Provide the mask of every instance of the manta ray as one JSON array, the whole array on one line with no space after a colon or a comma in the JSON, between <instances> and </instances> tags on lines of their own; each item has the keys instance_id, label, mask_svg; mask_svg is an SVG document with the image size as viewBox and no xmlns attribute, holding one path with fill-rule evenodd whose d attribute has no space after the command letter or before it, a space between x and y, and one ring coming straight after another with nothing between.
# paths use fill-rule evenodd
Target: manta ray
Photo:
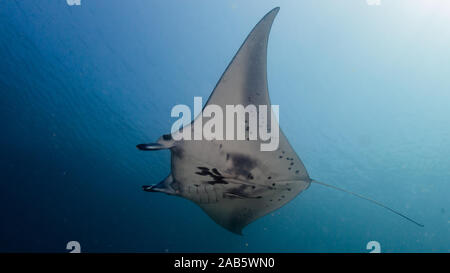
<instances>
[{"instance_id":1,"label":"manta ray","mask_svg":"<svg viewBox=\"0 0 450 273\"><path fill-rule=\"evenodd\" d=\"M143 151L169 149L171 153L171 173L161 182L155 185L143 186L143 190L150 192L158 192L183 197L196 203L218 224L231 232L242 235L242 229L255 220L280 208L311 186L312 182L352 194L389 210L422 227L422 225L392 209L376 201L352 192L314 180L309 175L303 163L276 122L277 129L279 129L279 142L278 149L271 151L261 151L260 146L262 140L190 140L174 140L174 132L162 135L155 143L140 144L136 147ZM271 105L268 92L267 75L267 48L270 29L279 10L278 6L266 14L253 29L245 40L216 85L205 106L216 105L223 107L227 105ZM183 126L182 130L191 130L206 117L199 115L189 124ZM275 128L271 128L272 120L267 123L269 130Z\"/></svg>"}]
</instances>

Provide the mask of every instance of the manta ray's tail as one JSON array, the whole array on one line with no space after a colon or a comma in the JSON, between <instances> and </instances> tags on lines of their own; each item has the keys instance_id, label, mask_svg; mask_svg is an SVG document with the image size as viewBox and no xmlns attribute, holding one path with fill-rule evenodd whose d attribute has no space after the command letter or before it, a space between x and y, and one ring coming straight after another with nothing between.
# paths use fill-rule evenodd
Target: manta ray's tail
<instances>
[{"instance_id":1,"label":"manta ray's tail","mask_svg":"<svg viewBox=\"0 0 450 273\"><path fill-rule=\"evenodd\" d=\"M424 225L419 223L412 219L393 209L377 201L361 195L338 187L314 180L311 181L311 182L325 186L331 188L344 192L348 193L377 205L390 211L400 216L417 225L421 227L424 227Z\"/></svg>"}]
</instances>

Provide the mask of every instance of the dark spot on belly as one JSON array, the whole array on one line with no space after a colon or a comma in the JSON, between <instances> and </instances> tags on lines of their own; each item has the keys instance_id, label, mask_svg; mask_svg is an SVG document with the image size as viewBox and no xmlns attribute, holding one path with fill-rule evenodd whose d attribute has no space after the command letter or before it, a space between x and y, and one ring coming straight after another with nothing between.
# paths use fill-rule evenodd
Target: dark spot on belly
<instances>
[{"instance_id":1,"label":"dark spot on belly","mask_svg":"<svg viewBox=\"0 0 450 273\"><path fill-rule=\"evenodd\" d=\"M229 184L227 181L223 180L216 180L212 181L208 181L207 183L211 185L220 184Z\"/></svg>"},{"instance_id":2,"label":"dark spot on belly","mask_svg":"<svg viewBox=\"0 0 450 273\"><path fill-rule=\"evenodd\" d=\"M221 175L216 168L213 168L212 171L217 175Z\"/></svg>"},{"instance_id":3,"label":"dark spot on belly","mask_svg":"<svg viewBox=\"0 0 450 273\"><path fill-rule=\"evenodd\" d=\"M206 176L211 174L209 170L209 168L203 167L196 167L201 171L199 172L195 172L195 174L203 176Z\"/></svg>"},{"instance_id":4,"label":"dark spot on belly","mask_svg":"<svg viewBox=\"0 0 450 273\"><path fill-rule=\"evenodd\" d=\"M289 188L286 190L291 191L291 189Z\"/></svg>"},{"instance_id":5,"label":"dark spot on belly","mask_svg":"<svg viewBox=\"0 0 450 273\"><path fill-rule=\"evenodd\" d=\"M295 164L293 163L292 161L290 164L291 166Z\"/></svg>"},{"instance_id":6,"label":"dark spot on belly","mask_svg":"<svg viewBox=\"0 0 450 273\"><path fill-rule=\"evenodd\" d=\"M270 180L271 178L271 177L270 175L269 177L266 178Z\"/></svg>"},{"instance_id":7,"label":"dark spot on belly","mask_svg":"<svg viewBox=\"0 0 450 273\"><path fill-rule=\"evenodd\" d=\"M272 186L275 186L277 184L273 183Z\"/></svg>"},{"instance_id":8,"label":"dark spot on belly","mask_svg":"<svg viewBox=\"0 0 450 273\"><path fill-rule=\"evenodd\" d=\"M279 156L280 159L284 157L283 156Z\"/></svg>"},{"instance_id":9,"label":"dark spot on belly","mask_svg":"<svg viewBox=\"0 0 450 273\"><path fill-rule=\"evenodd\" d=\"M224 145L220 144L219 147L219 149L222 149L222 146Z\"/></svg>"},{"instance_id":10,"label":"dark spot on belly","mask_svg":"<svg viewBox=\"0 0 450 273\"><path fill-rule=\"evenodd\" d=\"M216 168L214 168L213 167L212 172L208 169L210 168L202 167L196 167L202 171L200 172L194 172L197 174L203 176L209 176L214 180L212 180L205 182L212 185L217 184L228 184L228 182L224 180L224 178Z\"/></svg>"},{"instance_id":11,"label":"dark spot on belly","mask_svg":"<svg viewBox=\"0 0 450 273\"><path fill-rule=\"evenodd\" d=\"M250 174L251 170L254 169L257 165L257 161L246 155L240 154L231 154L232 163L232 167L228 170L233 174L236 175L240 175L246 177Z\"/></svg>"},{"instance_id":12,"label":"dark spot on belly","mask_svg":"<svg viewBox=\"0 0 450 273\"><path fill-rule=\"evenodd\" d=\"M299 170L296 170L295 173L298 174L299 172Z\"/></svg>"}]
</instances>

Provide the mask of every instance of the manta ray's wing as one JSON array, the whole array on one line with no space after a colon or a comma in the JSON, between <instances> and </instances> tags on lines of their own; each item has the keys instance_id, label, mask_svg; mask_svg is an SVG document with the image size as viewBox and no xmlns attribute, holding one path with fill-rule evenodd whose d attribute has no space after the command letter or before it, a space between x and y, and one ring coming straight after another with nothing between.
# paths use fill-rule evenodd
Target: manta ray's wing
<instances>
[{"instance_id":1,"label":"manta ray's wing","mask_svg":"<svg viewBox=\"0 0 450 273\"><path fill-rule=\"evenodd\" d=\"M280 8L275 8L264 16L256 26L252 30L232 60L216 85L206 105L213 104L224 107L226 105L250 104L259 105L270 105L267 84L267 48L269 35L272 24Z\"/></svg>"},{"instance_id":2,"label":"manta ray's wing","mask_svg":"<svg viewBox=\"0 0 450 273\"><path fill-rule=\"evenodd\" d=\"M291 200L310 185L310 179L303 164L280 129L279 138L279 149L272 151L261 151L260 140L206 140L178 141L171 147L172 155L172 174L156 190L181 196L191 200L198 204L212 219L230 231L240 234L245 226L256 219L282 206ZM226 105L267 105L270 112L270 102L267 88L266 61L268 37L272 23L278 11L278 7L267 14L255 27L249 35L220 79L206 105L220 105L224 110ZM193 131L197 122L202 122L201 117L197 117L193 122L182 129Z\"/></svg>"}]
</instances>

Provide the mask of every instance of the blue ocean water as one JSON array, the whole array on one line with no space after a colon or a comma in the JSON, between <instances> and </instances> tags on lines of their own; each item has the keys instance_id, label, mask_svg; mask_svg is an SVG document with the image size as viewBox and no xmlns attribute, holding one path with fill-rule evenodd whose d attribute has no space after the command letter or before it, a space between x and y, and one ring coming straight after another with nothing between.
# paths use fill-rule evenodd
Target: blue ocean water
<instances>
[{"instance_id":1,"label":"blue ocean water","mask_svg":"<svg viewBox=\"0 0 450 273\"><path fill-rule=\"evenodd\" d=\"M285 1L208 1L82 0L79 6L70 6L63 0L8 0L0 2L0 146L0 252L66 252L67 241L79 241L83 252L367 252L366 243L373 240L380 242L382 252L450 252L450 33L448 16L450 4L443 0L391 1L380 0L380 5L370 5L364 0L336 1L331 0ZM194 203L181 198L143 192L140 186L160 182L170 171L170 155L167 151L139 152L134 145L155 140L161 135L169 132L174 119L170 117L170 109L177 104L193 105L193 96L201 96L206 100L220 76L248 33L264 14L276 6L282 7L272 28L268 51L268 83L272 103L280 105L281 127L313 178L369 196L404 213L426 226L420 228L389 212L353 196L314 185L279 210L256 221L244 229L244 236L234 235L216 224Z\"/></svg>"}]
</instances>

